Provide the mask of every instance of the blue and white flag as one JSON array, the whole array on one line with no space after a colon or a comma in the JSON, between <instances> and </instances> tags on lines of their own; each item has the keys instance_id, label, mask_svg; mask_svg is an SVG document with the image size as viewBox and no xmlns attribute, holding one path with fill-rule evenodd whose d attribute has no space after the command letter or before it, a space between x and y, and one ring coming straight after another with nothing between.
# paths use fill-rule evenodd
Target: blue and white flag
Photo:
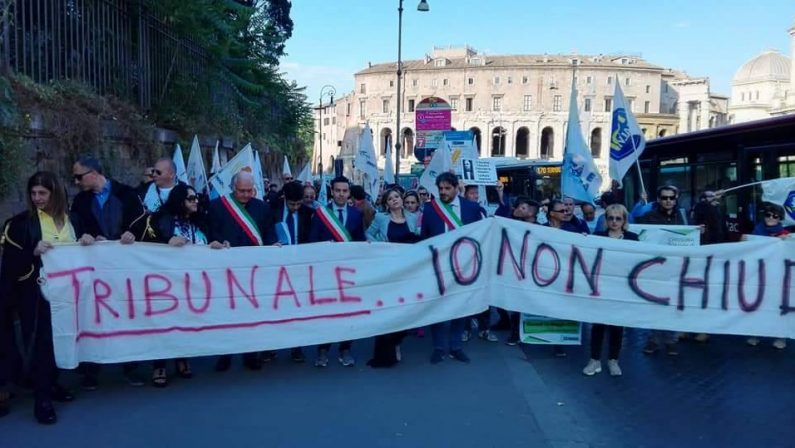
<instances>
[{"instance_id":1,"label":"blue and white flag","mask_svg":"<svg viewBox=\"0 0 795 448\"><path fill-rule=\"evenodd\" d=\"M362 182L365 192L374 198L378 196L378 187L379 179L376 155L373 140L373 134L369 124L366 123L360 134L354 163L355 169L364 175Z\"/></svg>"},{"instance_id":2,"label":"blue and white flag","mask_svg":"<svg viewBox=\"0 0 795 448\"><path fill-rule=\"evenodd\" d=\"M609 173L611 178L617 181L620 186L626 173L641 155L645 148L646 142L645 138L625 100L620 84L616 78L613 101L612 122L610 145Z\"/></svg>"},{"instance_id":3,"label":"blue and white flag","mask_svg":"<svg viewBox=\"0 0 795 448\"><path fill-rule=\"evenodd\" d=\"M190 152L186 169L188 182L197 192L205 192L208 188L208 181L201 152L199 141L197 136L194 136Z\"/></svg>"},{"instance_id":4,"label":"blue and white flag","mask_svg":"<svg viewBox=\"0 0 795 448\"><path fill-rule=\"evenodd\" d=\"M265 197L266 192L265 189L264 178L262 170L262 167L258 151L254 151L254 157L252 171L254 178L256 193L255 198L263 200ZM285 157L285 163L286 161L286 155Z\"/></svg>"},{"instance_id":5,"label":"blue and white flag","mask_svg":"<svg viewBox=\"0 0 795 448\"><path fill-rule=\"evenodd\" d=\"M217 140L213 154L211 168L210 172L211 176L215 175L221 170L221 166L219 152L219 142L221 141Z\"/></svg>"},{"instance_id":6,"label":"blue and white flag","mask_svg":"<svg viewBox=\"0 0 795 448\"><path fill-rule=\"evenodd\" d=\"M250 143L249 143L237 154L222 167L209 181L211 189L210 198L214 199L218 197L232 193L231 182L232 177L240 171L247 171L253 174L254 164L254 153Z\"/></svg>"},{"instance_id":7,"label":"blue and white flag","mask_svg":"<svg viewBox=\"0 0 795 448\"><path fill-rule=\"evenodd\" d=\"M595 164L590 150L583 137L579 120L579 115L577 107L577 92L573 82L570 100L568 123L564 152L564 157L561 178L561 190L562 196L589 203L593 203L595 198L598 194L602 182L602 178Z\"/></svg>"},{"instance_id":8,"label":"blue and white flag","mask_svg":"<svg viewBox=\"0 0 795 448\"><path fill-rule=\"evenodd\" d=\"M176 169L176 179L181 182L188 183L188 180L186 167L182 152L181 146L177 142L172 159L175 165Z\"/></svg>"},{"instance_id":9,"label":"blue and white flag","mask_svg":"<svg viewBox=\"0 0 795 448\"><path fill-rule=\"evenodd\" d=\"M392 155L391 144L388 144L385 153L385 163L383 179L385 184L390 185L395 183L395 179L394 166L392 159Z\"/></svg>"},{"instance_id":10,"label":"blue and white flag","mask_svg":"<svg viewBox=\"0 0 795 448\"><path fill-rule=\"evenodd\" d=\"M762 187L763 193L762 200L768 202L782 206L786 212L781 223L785 226L795 225L795 177L787 177L763 182Z\"/></svg>"},{"instance_id":11,"label":"blue and white flag","mask_svg":"<svg viewBox=\"0 0 795 448\"><path fill-rule=\"evenodd\" d=\"M324 174L321 170L320 175L319 190L317 193L317 201L325 207L328 203L328 197L327 192L326 181L324 177Z\"/></svg>"}]
</instances>

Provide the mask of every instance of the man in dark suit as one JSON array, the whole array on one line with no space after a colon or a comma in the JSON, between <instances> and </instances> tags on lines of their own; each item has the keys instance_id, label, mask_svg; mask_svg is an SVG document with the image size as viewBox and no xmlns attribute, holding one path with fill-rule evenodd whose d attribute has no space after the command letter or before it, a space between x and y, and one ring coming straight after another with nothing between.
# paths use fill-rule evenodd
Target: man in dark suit
<instances>
[{"instance_id":1,"label":"man in dark suit","mask_svg":"<svg viewBox=\"0 0 795 448\"><path fill-rule=\"evenodd\" d=\"M277 241L274 229L271 211L267 204L255 197L254 177L250 172L242 171L234 175L231 181L232 193L211 201L209 212L210 231L209 237L211 241L210 246L214 248L274 245ZM245 353L243 357L244 365L251 370L260 370L262 366L259 353ZM217 371L227 371L231 366L231 355L222 355L218 360L215 367Z\"/></svg>"},{"instance_id":2,"label":"man in dark suit","mask_svg":"<svg viewBox=\"0 0 795 448\"><path fill-rule=\"evenodd\" d=\"M275 223L278 240L283 246L290 245L304 244L309 242L309 234L314 210L303 204L304 192L304 187L300 182L294 181L286 184L283 189L283 199L276 200L271 206L273 221ZM305 359L302 348L296 347L291 350L291 359L297 363L302 363ZM263 354L263 362L269 362L276 358L276 351L268 351Z\"/></svg>"},{"instance_id":3,"label":"man in dark suit","mask_svg":"<svg viewBox=\"0 0 795 448\"><path fill-rule=\"evenodd\" d=\"M348 205L348 201L350 197L350 182L345 176L338 176L331 181L333 202L324 207L318 207L313 217L309 237L309 242L316 242L331 241L336 242L359 241L365 241L362 213L357 209ZM353 341L345 341L340 343L338 360L344 367L351 367L355 365L355 360L350 351ZM331 344L320 344L318 348L318 353L315 363L315 367L326 367L328 363L328 354Z\"/></svg>"},{"instance_id":4,"label":"man in dark suit","mask_svg":"<svg viewBox=\"0 0 795 448\"><path fill-rule=\"evenodd\" d=\"M117 240L124 244L134 243L135 237L130 230L135 222L146 217L142 204L133 188L106 177L101 163L95 156L83 155L73 165L73 178L75 183L81 190L74 198L70 211L77 216L85 232L98 240ZM82 384L83 389L89 391L97 390L99 384L98 379L100 364L82 363L79 369L83 375ZM133 386L144 386L144 381L136 372L136 363L124 363L123 367L124 375L129 384Z\"/></svg>"},{"instance_id":5,"label":"man in dark suit","mask_svg":"<svg viewBox=\"0 0 795 448\"><path fill-rule=\"evenodd\" d=\"M420 238L425 239L437 236L465 225L478 221L482 218L479 204L458 196L458 180L455 174L446 172L440 174L436 179L436 183L439 193L438 197L425 204L423 210L423 219ZM467 363L471 360L463 351L461 339L464 327L464 319L455 319L450 321L433 324L431 330L434 348L431 358L431 363L436 364L443 360L447 347L451 358Z\"/></svg>"}]
</instances>

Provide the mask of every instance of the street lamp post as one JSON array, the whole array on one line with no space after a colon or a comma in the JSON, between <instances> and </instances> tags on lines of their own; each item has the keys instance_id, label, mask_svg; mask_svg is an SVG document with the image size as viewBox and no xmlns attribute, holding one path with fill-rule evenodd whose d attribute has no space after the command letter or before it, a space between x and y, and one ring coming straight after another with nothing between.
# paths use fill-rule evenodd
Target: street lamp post
<instances>
[{"instance_id":1,"label":"street lamp post","mask_svg":"<svg viewBox=\"0 0 795 448\"><path fill-rule=\"evenodd\" d=\"M323 112L323 100L324 96L330 97L329 105L332 105L334 102L334 95L336 94L336 90L333 86L329 85L324 85L321 89L319 97L319 136L318 134L319 142L319 168L321 179L323 175L323 155L322 151L323 135L322 131L323 123L322 110Z\"/></svg>"},{"instance_id":2,"label":"street lamp post","mask_svg":"<svg viewBox=\"0 0 795 448\"><path fill-rule=\"evenodd\" d=\"M401 91L402 69L401 53L402 35L402 24L403 0L399 0L398 15L398 49L397 72L397 92L396 99L397 103L396 112L396 131L397 137L395 145L395 181L398 182L398 177L400 166L400 155L402 144L402 134L400 126L401 108ZM426 0L421 0L417 7L417 11L425 12L429 11L429 6Z\"/></svg>"}]
</instances>

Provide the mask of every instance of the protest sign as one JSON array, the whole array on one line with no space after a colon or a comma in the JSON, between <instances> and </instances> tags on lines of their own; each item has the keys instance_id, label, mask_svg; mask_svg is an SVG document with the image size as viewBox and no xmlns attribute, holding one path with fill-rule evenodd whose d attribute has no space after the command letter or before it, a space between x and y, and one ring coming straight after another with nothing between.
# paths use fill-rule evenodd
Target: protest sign
<instances>
[{"instance_id":1,"label":"protest sign","mask_svg":"<svg viewBox=\"0 0 795 448\"><path fill-rule=\"evenodd\" d=\"M524 343L538 345L581 345L581 323L576 321L564 320L526 314L522 314L520 329L520 341Z\"/></svg>"},{"instance_id":2,"label":"protest sign","mask_svg":"<svg viewBox=\"0 0 795 448\"><path fill-rule=\"evenodd\" d=\"M629 230L638 234L639 240L647 243L674 246L700 246L700 227L688 225L664 225L642 224L630 224Z\"/></svg>"},{"instance_id":3,"label":"protest sign","mask_svg":"<svg viewBox=\"0 0 795 448\"><path fill-rule=\"evenodd\" d=\"M795 254L793 242L777 238L697 247L658 245L578 234L500 218L490 218L412 245L381 243L325 243L280 247L247 247L213 250L205 246L174 247L141 243L126 246L113 242L59 246L43 254L42 291L51 305L55 352L58 365L70 369L82 361L106 363L270 350L373 336L475 314L491 306L559 319L641 328L793 338L795 334Z\"/></svg>"},{"instance_id":4,"label":"protest sign","mask_svg":"<svg viewBox=\"0 0 795 448\"><path fill-rule=\"evenodd\" d=\"M461 168L461 173L462 179L466 185L495 185L498 179L494 160L488 159L462 159L460 164Z\"/></svg>"}]
</instances>

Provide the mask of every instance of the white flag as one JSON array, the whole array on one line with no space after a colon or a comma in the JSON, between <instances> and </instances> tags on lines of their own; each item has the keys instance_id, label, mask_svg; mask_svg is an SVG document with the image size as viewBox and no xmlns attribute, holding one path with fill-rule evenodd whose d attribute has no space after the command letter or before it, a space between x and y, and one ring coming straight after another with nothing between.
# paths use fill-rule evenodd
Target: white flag
<instances>
[{"instance_id":1,"label":"white flag","mask_svg":"<svg viewBox=\"0 0 795 448\"><path fill-rule=\"evenodd\" d=\"M253 173L254 161L254 155L252 147L249 143L220 169L210 180L211 190L211 199L223 195L230 194L232 191L230 183L233 176L240 171L247 171Z\"/></svg>"},{"instance_id":2,"label":"white flag","mask_svg":"<svg viewBox=\"0 0 795 448\"><path fill-rule=\"evenodd\" d=\"M188 183L188 178L185 163L180 145L177 142L175 149L172 159L176 167L176 179L181 182Z\"/></svg>"},{"instance_id":3,"label":"white flag","mask_svg":"<svg viewBox=\"0 0 795 448\"><path fill-rule=\"evenodd\" d=\"M312 178L310 168L311 162L307 162L297 177L296 180L300 181L303 184L310 183L312 182Z\"/></svg>"},{"instance_id":4,"label":"white flag","mask_svg":"<svg viewBox=\"0 0 795 448\"><path fill-rule=\"evenodd\" d=\"M391 144L388 144L386 150L385 155L384 180L384 184L395 184L395 178L394 167L392 159L392 155Z\"/></svg>"},{"instance_id":5,"label":"white flag","mask_svg":"<svg viewBox=\"0 0 795 448\"><path fill-rule=\"evenodd\" d=\"M283 168L282 173L283 177L292 177L292 175L289 163L286 154L284 157Z\"/></svg>"},{"instance_id":6,"label":"white flag","mask_svg":"<svg viewBox=\"0 0 795 448\"><path fill-rule=\"evenodd\" d=\"M611 178L622 184L623 179L626 173L641 155L645 148L646 143L645 138L625 100L620 84L616 78L613 102L612 121L610 145L609 173Z\"/></svg>"},{"instance_id":7,"label":"white flag","mask_svg":"<svg viewBox=\"0 0 795 448\"><path fill-rule=\"evenodd\" d=\"M210 172L211 176L217 174L221 169L219 153L219 145L220 141L217 140L213 154L211 168Z\"/></svg>"},{"instance_id":8,"label":"white flag","mask_svg":"<svg viewBox=\"0 0 795 448\"><path fill-rule=\"evenodd\" d=\"M777 204L783 207L785 211L785 215L782 224L788 226L795 224L795 177L787 177L763 182L762 187L763 193L762 200L766 202Z\"/></svg>"},{"instance_id":9,"label":"white flag","mask_svg":"<svg viewBox=\"0 0 795 448\"><path fill-rule=\"evenodd\" d=\"M187 164L186 171L189 185L190 185L198 192L202 192L206 190L208 186L206 173L201 152L201 150L197 136L194 136Z\"/></svg>"},{"instance_id":10,"label":"white flag","mask_svg":"<svg viewBox=\"0 0 795 448\"><path fill-rule=\"evenodd\" d=\"M366 124L359 137L358 147L354 162L355 169L361 171L366 176L363 182L364 191L374 198L378 195L378 186L379 178L374 145L373 146L372 132L369 125Z\"/></svg>"},{"instance_id":11,"label":"white flag","mask_svg":"<svg viewBox=\"0 0 795 448\"><path fill-rule=\"evenodd\" d=\"M419 183L427 189L429 193L438 198L438 189L435 182L438 175L444 172L449 172L453 166L451 155L445 140L442 140L442 142L433 154L431 160L426 168L421 175Z\"/></svg>"},{"instance_id":12,"label":"white flag","mask_svg":"<svg viewBox=\"0 0 795 448\"><path fill-rule=\"evenodd\" d=\"M255 197L259 199L264 199L265 195L265 189L264 178L260 159L258 151L254 151L253 172L254 179L256 191Z\"/></svg>"},{"instance_id":13,"label":"white flag","mask_svg":"<svg viewBox=\"0 0 795 448\"><path fill-rule=\"evenodd\" d=\"M572 81L567 130L564 151L564 157L561 176L561 192L564 197L569 197L581 201L593 204L595 198L598 194L602 182L602 178L595 164L590 149L584 140L580 124L577 103L577 91Z\"/></svg>"},{"instance_id":14,"label":"white flag","mask_svg":"<svg viewBox=\"0 0 795 448\"><path fill-rule=\"evenodd\" d=\"M319 190L317 193L317 200L322 206L326 206L328 203L328 197L327 192L326 181L324 177L324 174L321 170L320 175Z\"/></svg>"}]
</instances>

